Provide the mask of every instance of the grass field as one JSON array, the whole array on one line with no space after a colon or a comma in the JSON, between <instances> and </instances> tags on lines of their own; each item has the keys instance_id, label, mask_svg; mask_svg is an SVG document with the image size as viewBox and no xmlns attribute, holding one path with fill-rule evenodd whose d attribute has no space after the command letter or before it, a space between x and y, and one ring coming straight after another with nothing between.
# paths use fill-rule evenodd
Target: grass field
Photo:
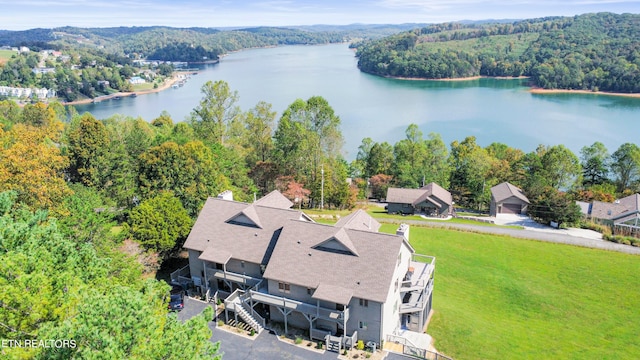
<instances>
[{"instance_id":1,"label":"grass field","mask_svg":"<svg viewBox=\"0 0 640 360\"><path fill-rule=\"evenodd\" d=\"M434 297L434 315L427 331L433 336L437 350L458 359L640 359L640 280L640 257L612 252L491 235L419 227L413 226L410 231L411 242L417 252L437 257ZM380 231L394 233L397 227L386 223Z\"/></svg>"},{"instance_id":2,"label":"grass field","mask_svg":"<svg viewBox=\"0 0 640 360\"><path fill-rule=\"evenodd\" d=\"M150 90L154 88L154 84L149 82L145 82L147 83L137 84L135 84L132 86L134 91L139 91Z\"/></svg>"},{"instance_id":3,"label":"grass field","mask_svg":"<svg viewBox=\"0 0 640 360\"><path fill-rule=\"evenodd\" d=\"M540 35L536 33L525 33L521 34L501 35L496 35L488 37L482 37L463 40L458 40L442 42L428 42L422 43L416 46L422 50L427 48L429 52L435 52L439 50L448 51L463 51L474 54L486 52L489 49L499 48L505 51L511 45L510 55L514 57L520 57L529 47L532 42L537 40Z\"/></svg>"},{"instance_id":4,"label":"grass field","mask_svg":"<svg viewBox=\"0 0 640 360\"><path fill-rule=\"evenodd\" d=\"M3 64L7 62L13 55L17 55L17 53L16 51L8 50L0 50L0 64Z\"/></svg>"}]
</instances>

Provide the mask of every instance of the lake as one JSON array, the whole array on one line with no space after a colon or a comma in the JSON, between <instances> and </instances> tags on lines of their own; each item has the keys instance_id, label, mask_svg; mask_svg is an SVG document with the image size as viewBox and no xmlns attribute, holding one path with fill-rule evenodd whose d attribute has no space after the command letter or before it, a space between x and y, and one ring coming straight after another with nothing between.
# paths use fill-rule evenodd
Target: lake
<instances>
[{"instance_id":1,"label":"lake","mask_svg":"<svg viewBox=\"0 0 640 360\"><path fill-rule=\"evenodd\" d=\"M387 141L392 144L403 138L405 130L410 123L417 123L425 136L431 132L440 133L446 144L473 135L482 147L496 141L530 152L539 144L552 145L563 144L579 155L580 148L600 140L612 153L624 142L639 143L637 129L640 118L640 99L590 94L529 94L526 80L481 79L468 81L414 81L382 78L362 73L357 68L357 59L346 43L320 46L290 46L242 51L225 56L218 64L206 65L182 87L148 95L77 106L79 112L89 111L100 120L117 114L153 120L165 109L175 121L185 120L201 98L200 87L208 80L224 80L239 94L241 107L245 112L260 101L271 103L279 115L298 98L306 99L315 95L324 96L340 118L345 142L345 158L353 160L363 137L370 137L377 142Z\"/></svg>"}]
</instances>

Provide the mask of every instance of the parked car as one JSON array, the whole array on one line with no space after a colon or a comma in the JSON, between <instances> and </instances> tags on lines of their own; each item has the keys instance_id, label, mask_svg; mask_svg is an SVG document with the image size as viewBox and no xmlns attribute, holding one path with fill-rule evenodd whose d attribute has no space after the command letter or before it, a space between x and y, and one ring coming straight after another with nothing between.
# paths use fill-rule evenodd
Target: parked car
<instances>
[{"instance_id":1,"label":"parked car","mask_svg":"<svg viewBox=\"0 0 640 360\"><path fill-rule=\"evenodd\" d=\"M168 309L172 311L179 311L183 309L184 307L184 298L182 294L171 294L170 296L170 300L168 305Z\"/></svg>"}]
</instances>

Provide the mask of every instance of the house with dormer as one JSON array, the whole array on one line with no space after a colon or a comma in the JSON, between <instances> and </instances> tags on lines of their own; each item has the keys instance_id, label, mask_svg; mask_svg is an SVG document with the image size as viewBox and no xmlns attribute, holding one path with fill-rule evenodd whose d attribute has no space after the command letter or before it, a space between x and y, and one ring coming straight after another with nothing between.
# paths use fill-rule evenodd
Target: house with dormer
<instances>
[{"instance_id":1,"label":"house with dormer","mask_svg":"<svg viewBox=\"0 0 640 360\"><path fill-rule=\"evenodd\" d=\"M228 193L207 200L184 246L189 252L188 274L184 272L181 278L187 280L208 299L224 299L226 315L245 322L259 331L276 323L283 324L286 333L292 327L308 330L310 338L326 341L329 349L339 350L344 347L353 347L358 340L371 341L379 344L402 329L423 332L431 309L435 258L417 254L408 241L409 227L403 224L395 234L379 233L380 224L361 209L341 219L335 225L317 224L302 211L291 209L292 203L279 192L275 191L252 203L234 202Z\"/></svg>"}]
</instances>

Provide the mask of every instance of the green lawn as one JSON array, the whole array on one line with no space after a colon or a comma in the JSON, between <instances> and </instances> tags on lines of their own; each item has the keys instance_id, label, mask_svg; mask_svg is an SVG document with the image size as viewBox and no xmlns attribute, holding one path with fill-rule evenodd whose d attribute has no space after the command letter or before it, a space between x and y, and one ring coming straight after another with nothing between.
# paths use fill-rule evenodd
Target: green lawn
<instances>
[{"instance_id":1,"label":"green lawn","mask_svg":"<svg viewBox=\"0 0 640 360\"><path fill-rule=\"evenodd\" d=\"M17 55L17 53L16 51L8 50L0 50L0 64L5 63L9 60L10 60L13 55Z\"/></svg>"},{"instance_id":2,"label":"green lawn","mask_svg":"<svg viewBox=\"0 0 640 360\"><path fill-rule=\"evenodd\" d=\"M147 83L137 84L135 84L131 87L133 87L133 91L137 91L150 90L154 88L154 84L149 82L145 82Z\"/></svg>"},{"instance_id":3,"label":"green lawn","mask_svg":"<svg viewBox=\"0 0 640 360\"><path fill-rule=\"evenodd\" d=\"M640 257L612 252L498 236L412 226L410 232L411 242L417 252L437 257L434 297L434 315L427 331L433 336L437 350L458 359L640 359L640 281L636 278L640 273ZM392 233L396 231L396 225L384 224L381 231Z\"/></svg>"}]
</instances>

